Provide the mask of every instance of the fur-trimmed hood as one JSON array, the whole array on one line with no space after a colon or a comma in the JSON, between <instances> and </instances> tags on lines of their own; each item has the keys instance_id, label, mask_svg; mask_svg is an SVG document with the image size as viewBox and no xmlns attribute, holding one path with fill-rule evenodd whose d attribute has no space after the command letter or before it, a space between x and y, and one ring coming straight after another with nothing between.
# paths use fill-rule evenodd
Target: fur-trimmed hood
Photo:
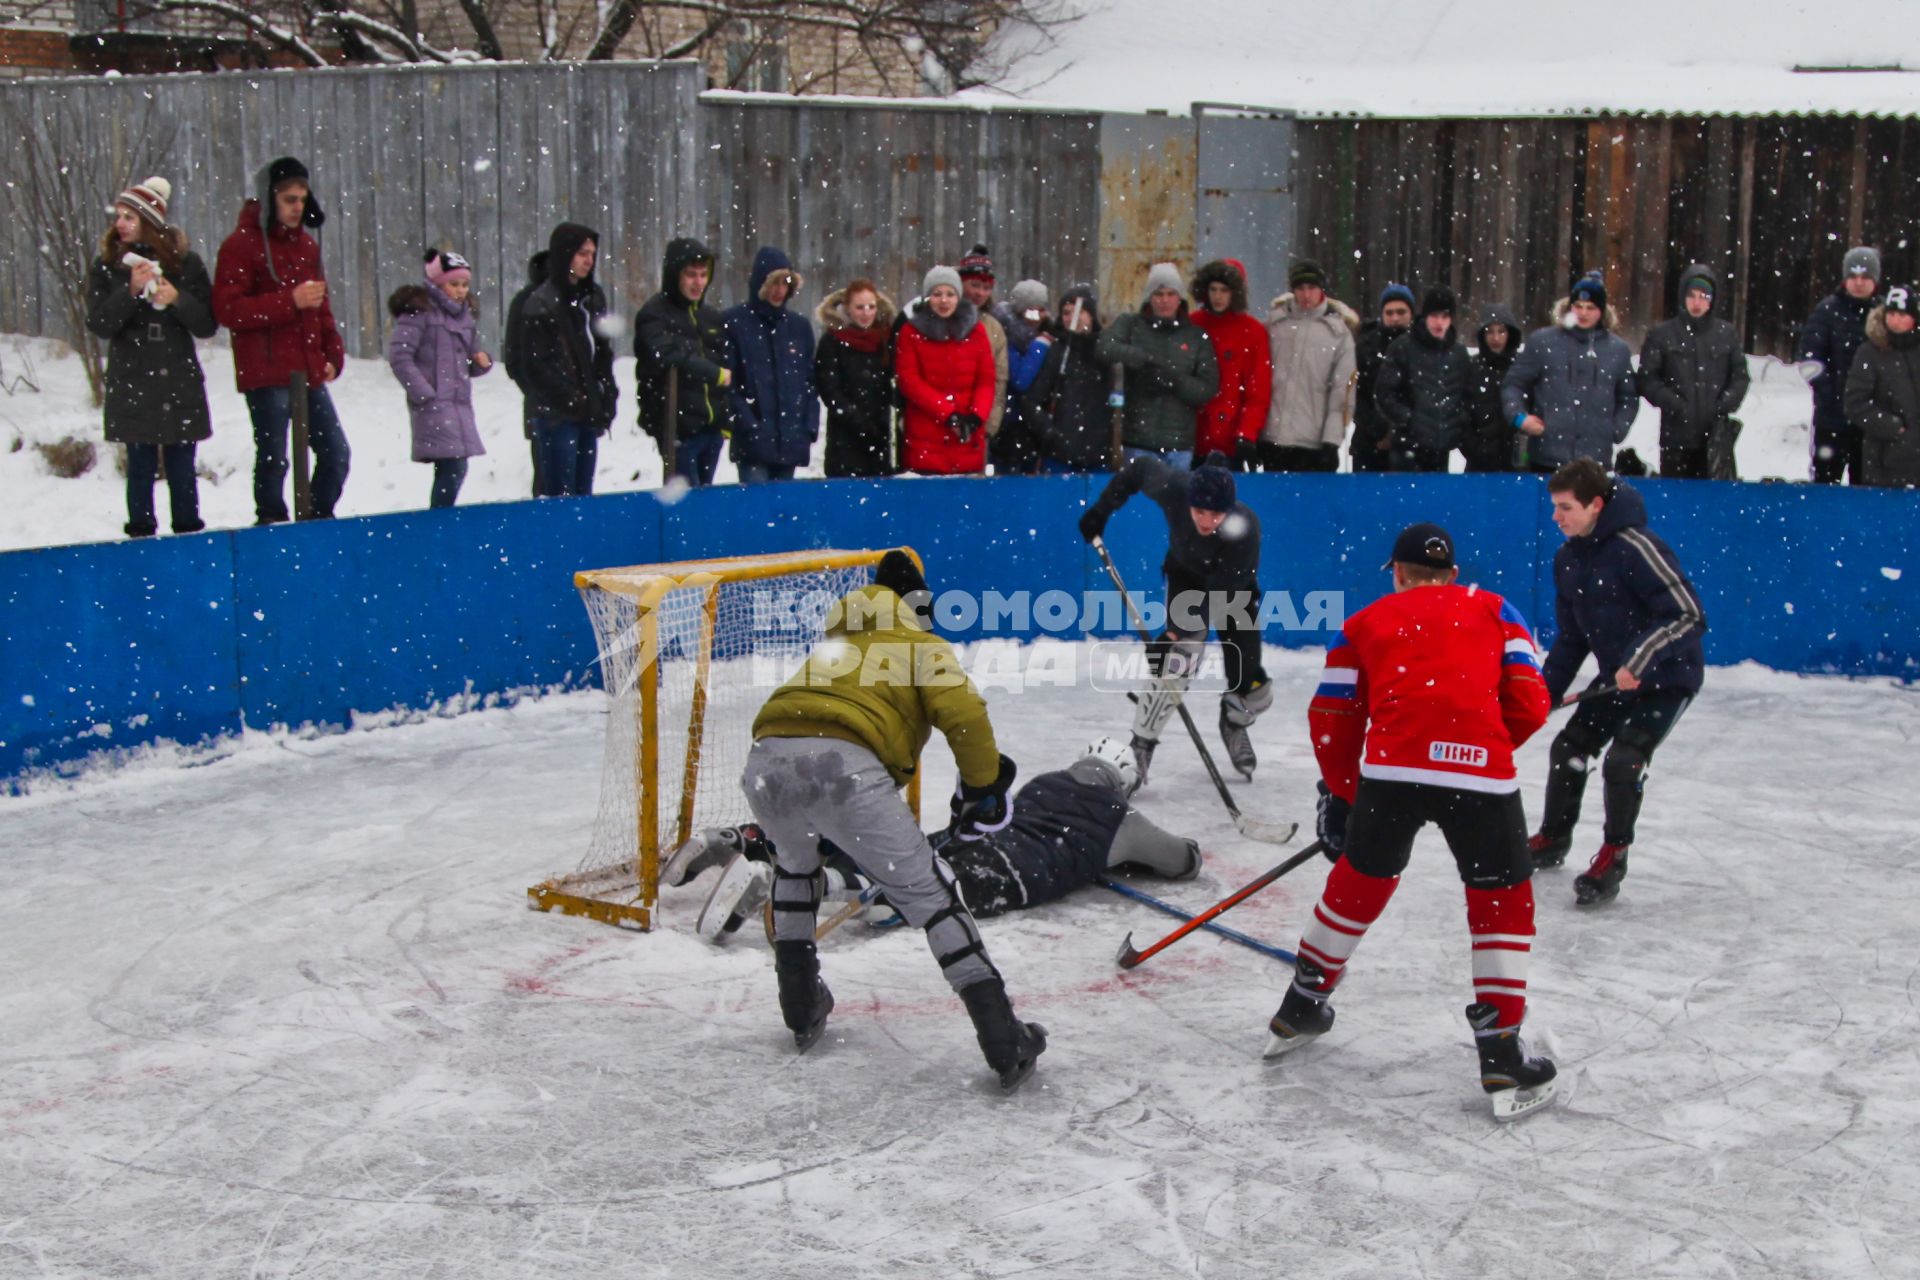
<instances>
[{"instance_id":1,"label":"fur-trimmed hood","mask_svg":"<svg viewBox=\"0 0 1920 1280\"><path fill-rule=\"evenodd\" d=\"M1357 335L1362 326L1363 320L1349 305L1329 296L1323 307L1343 320L1350 331ZM1271 324L1290 318L1299 313L1294 303L1294 294L1290 291L1273 298L1267 322Z\"/></svg>"},{"instance_id":2,"label":"fur-trimmed hood","mask_svg":"<svg viewBox=\"0 0 1920 1280\"><path fill-rule=\"evenodd\" d=\"M962 297L951 317L944 319L936 315L924 299L918 299L908 308L907 321L915 330L930 341L960 341L968 337L979 322L979 311L973 304Z\"/></svg>"},{"instance_id":3,"label":"fur-trimmed hood","mask_svg":"<svg viewBox=\"0 0 1920 1280\"><path fill-rule=\"evenodd\" d=\"M1565 296L1556 301L1551 311L1552 323L1557 327L1570 328L1567 321L1571 306L1571 296ZM1610 301L1604 309L1603 319L1599 327L1609 332L1615 331L1618 326L1618 316L1615 308Z\"/></svg>"},{"instance_id":4,"label":"fur-trimmed hood","mask_svg":"<svg viewBox=\"0 0 1920 1280\"><path fill-rule=\"evenodd\" d=\"M1920 342L1920 328L1909 334L1896 337L1888 328L1886 322L1886 309L1884 303L1876 303L1867 315L1865 322L1865 336L1867 341L1881 350L1893 350L1897 342L1901 348L1908 348Z\"/></svg>"},{"instance_id":5,"label":"fur-trimmed hood","mask_svg":"<svg viewBox=\"0 0 1920 1280\"><path fill-rule=\"evenodd\" d=\"M833 291L815 308L814 317L823 329L831 332L854 327L845 309L847 289L841 288ZM876 288L875 293L878 305L874 327L883 330L890 330L898 314L898 308L890 297Z\"/></svg>"},{"instance_id":6,"label":"fur-trimmed hood","mask_svg":"<svg viewBox=\"0 0 1920 1280\"><path fill-rule=\"evenodd\" d=\"M1233 264L1224 259L1207 262L1197 270L1190 283L1190 292L1196 306L1205 310L1208 306L1207 292L1212 283L1222 283L1230 288L1232 295L1229 312L1247 312L1250 306L1244 272L1235 269Z\"/></svg>"},{"instance_id":7,"label":"fur-trimmed hood","mask_svg":"<svg viewBox=\"0 0 1920 1280\"><path fill-rule=\"evenodd\" d=\"M750 304L755 309L783 309L795 300L804 283L804 277L793 269L789 255L776 247L764 246L757 251L752 266L749 280ZM790 286L787 298L776 308L769 299L769 285L777 275L788 277Z\"/></svg>"},{"instance_id":8,"label":"fur-trimmed hood","mask_svg":"<svg viewBox=\"0 0 1920 1280\"><path fill-rule=\"evenodd\" d=\"M424 285L411 284L402 286L391 294L387 303L387 308L390 315L397 318L403 315L423 313L432 306L432 299Z\"/></svg>"}]
</instances>

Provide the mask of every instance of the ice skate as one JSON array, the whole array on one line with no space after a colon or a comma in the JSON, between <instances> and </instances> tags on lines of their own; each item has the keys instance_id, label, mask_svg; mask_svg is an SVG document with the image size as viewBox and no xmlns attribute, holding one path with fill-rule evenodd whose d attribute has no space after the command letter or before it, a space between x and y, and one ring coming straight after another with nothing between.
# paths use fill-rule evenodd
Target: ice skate
<instances>
[{"instance_id":1,"label":"ice skate","mask_svg":"<svg viewBox=\"0 0 1920 1280\"><path fill-rule=\"evenodd\" d=\"M1021 1023L1015 1016L1001 979L991 978L970 984L959 993L975 1025L978 1042L987 1063L997 1074L1001 1088L1009 1092L1017 1088L1032 1072L1039 1056L1047 1047L1046 1031L1039 1023Z\"/></svg>"},{"instance_id":2,"label":"ice skate","mask_svg":"<svg viewBox=\"0 0 1920 1280\"><path fill-rule=\"evenodd\" d=\"M1572 836L1552 837L1542 832L1529 837L1528 850L1535 870L1558 867L1563 865L1572 845Z\"/></svg>"},{"instance_id":3,"label":"ice skate","mask_svg":"<svg viewBox=\"0 0 1920 1280\"><path fill-rule=\"evenodd\" d=\"M768 865L749 860L745 853L735 853L730 859L703 906L696 922L696 932L708 941L717 943L738 930L745 921L760 910L770 897L772 874Z\"/></svg>"},{"instance_id":4,"label":"ice skate","mask_svg":"<svg viewBox=\"0 0 1920 1280\"><path fill-rule=\"evenodd\" d=\"M1313 961L1302 957L1296 961L1296 977L1269 1023L1270 1038L1262 1057L1271 1059L1292 1051L1328 1032L1334 1024L1336 1015L1320 989L1324 974Z\"/></svg>"},{"instance_id":5,"label":"ice skate","mask_svg":"<svg viewBox=\"0 0 1920 1280\"><path fill-rule=\"evenodd\" d=\"M1496 1121L1505 1122L1519 1119L1548 1105L1557 1090L1557 1071L1551 1059L1529 1055L1516 1027L1495 1030L1499 1012L1493 1004L1482 1002L1468 1006L1465 1014L1474 1030L1481 1063L1481 1085L1489 1098Z\"/></svg>"},{"instance_id":6,"label":"ice skate","mask_svg":"<svg viewBox=\"0 0 1920 1280\"><path fill-rule=\"evenodd\" d=\"M1586 871L1575 879L1576 904L1582 906L1598 905L1615 899L1628 868L1629 845L1603 844Z\"/></svg>"},{"instance_id":7,"label":"ice skate","mask_svg":"<svg viewBox=\"0 0 1920 1280\"><path fill-rule=\"evenodd\" d=\"M1230 762L1245 781L1252 782L1257 762L1257 757L1246 725L1236 722L1230 714L1224 699L1220 707L1219 730Z\"/></svg>"},{"instance_id":8,"label":"ice skate","mask_svg":"<svg viewBox=\"0 0 1920 1280\"><path fill-rule=\"evenodd\" d=\"M673 852L661 872L662 884L673 887L683 886L710 868L723 866L734 856L744 852L757 861L770 861L771 857L759 828L751 823L737 827L704 828Z\"/></svg>"},{"instance_id":9,"label":"ice skate","mask_svg":"<svg viewBox=\"0 0 1920 1280\"><path fill-rule=\"evenodd\" d=\"M827 1018L835 1006L832 994L820 976L816 945L811 941L779 941L774 943L776 973L781 1008L786 1025L792 1031L798 1052L805 1053L823 1034Z\"/></svg>"},{"instance_id":10,"label":"ice skate","mask_svg":"<svg viewBox=\"0 0 1920 1280\"><path fill-rule=\"evenodd\" d=\"M1135 778L1129 791L1129 795L1137 793L1146 786L1150 767L1157 742L1134 734L1130 744L1135 766Z\"/></svg>"}]
</instances>

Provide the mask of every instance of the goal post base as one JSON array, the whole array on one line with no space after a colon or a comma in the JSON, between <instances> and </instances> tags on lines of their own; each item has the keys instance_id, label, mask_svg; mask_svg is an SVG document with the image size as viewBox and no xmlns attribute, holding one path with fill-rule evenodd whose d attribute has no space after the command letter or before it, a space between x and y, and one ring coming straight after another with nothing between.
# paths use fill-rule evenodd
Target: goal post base
<instances>
[{"instance_id":1,"label":"goal post base","mask_svg":"<svg viewBox=\"0 0 1920 1280\"><path fill-rule=\"evenodd\" d=\"M621 903L586 896L566 890L563 881L548 881L527 889L528 908L543 912L558 912L565 915L583 917L637 932L651 932L653 925L653 913L649 907L636 903Z\"/></svg>"}]
</instances>

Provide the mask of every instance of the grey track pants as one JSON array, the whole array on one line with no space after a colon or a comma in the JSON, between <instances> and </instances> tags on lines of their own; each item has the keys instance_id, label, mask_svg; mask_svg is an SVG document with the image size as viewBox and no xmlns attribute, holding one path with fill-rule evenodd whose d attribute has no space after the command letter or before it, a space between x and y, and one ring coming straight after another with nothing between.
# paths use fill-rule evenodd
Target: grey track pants
<instances>
[{"instance_id":1,"label":"grey track pants","mask_svg":"<svg viewBox=\"0 0 1920 1280\"><path fill-rule=\"evenodd\" d=\"M884 766L870 750L847 742L823 738L767 738L754 744L741 780L750 808L776 850L776 877L773 896L776 941L803 941L812 939L819 899L820 840L827 839L844 851L882 889L888 902L912 925L922 929L947 981L956 991L997 975L945 861L936 855Z\"/></svg>"}]
</instances>

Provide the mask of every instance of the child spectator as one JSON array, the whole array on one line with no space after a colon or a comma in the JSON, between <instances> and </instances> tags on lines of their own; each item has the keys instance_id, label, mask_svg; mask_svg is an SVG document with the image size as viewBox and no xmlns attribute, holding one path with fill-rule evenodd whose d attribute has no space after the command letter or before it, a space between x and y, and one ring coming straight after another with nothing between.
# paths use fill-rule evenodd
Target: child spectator
<instances>
[{"instance_id":1,"label":"child spectator","mask_svg":"<svg viewBox=\"0 0 1920 1280\"><path fill-rule=\"evenodd\" d=\"M407 396L412 437L412 460L434 465L430 508L454 506L468 470L468 459L486 453L475 422L470 381L490 371L492 358L479 348L470 263L453 251L430 251L425 258L425 285L406 285L392 295L387 306L394 319L387 360Z\"/></svg>"}]
</instances>

